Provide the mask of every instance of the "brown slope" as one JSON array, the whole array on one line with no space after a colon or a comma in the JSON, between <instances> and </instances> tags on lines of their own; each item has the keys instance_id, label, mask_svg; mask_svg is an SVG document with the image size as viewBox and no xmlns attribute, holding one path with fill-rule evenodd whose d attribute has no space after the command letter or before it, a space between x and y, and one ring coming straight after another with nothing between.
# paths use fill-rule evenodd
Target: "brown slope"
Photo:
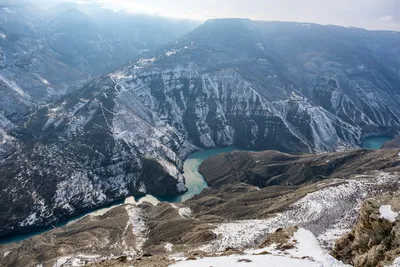
<instances>
[{"instance_id":1,"label":"brown slope","mask_svg":"<svg viewBox=\"0 0 400 267\"><path fill-rule=\"evenodd\" d=\"M200 166L199 170L203 175L209 185L214 188L219 188L225 184L230 184L241 182L260 187L264 187L276 185L299 185L329 178L346 178L354 174L358 174L373 170L395 171L400 169L400 164L399 149L391 150L360 150L332 153L321 154L317 155L313 154L291 155L275 151L251 152L237 151L212 157L204 161Z\"/></svg>"}]
</instances>

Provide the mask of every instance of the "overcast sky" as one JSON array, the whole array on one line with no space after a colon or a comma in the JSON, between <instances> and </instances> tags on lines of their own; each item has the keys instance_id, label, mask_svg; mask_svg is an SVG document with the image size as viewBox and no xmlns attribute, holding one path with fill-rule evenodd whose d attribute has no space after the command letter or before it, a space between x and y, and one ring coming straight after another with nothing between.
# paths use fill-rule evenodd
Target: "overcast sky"
<instances>
[{"instance_id":1,"label":"overcast sky","mask_svg":"<svg viewBox=\"0 0 400 267\"><path fill-rule=\"evenodd\" d=\"M269 20L311 22L322 24L332 24L346 26L351 26L372 29L400 30L400 0L62 0L64 1L87 2L95 2L114 10L127 9L134 13L142 13L180 18L187 18L197 20L206 20L212 18L219 18L234 17L249 18L257 20ZM28 1L26 0L0 0L9 2ZM44 0L33 0L36 2Z\"/></svg>"}]
</instances>

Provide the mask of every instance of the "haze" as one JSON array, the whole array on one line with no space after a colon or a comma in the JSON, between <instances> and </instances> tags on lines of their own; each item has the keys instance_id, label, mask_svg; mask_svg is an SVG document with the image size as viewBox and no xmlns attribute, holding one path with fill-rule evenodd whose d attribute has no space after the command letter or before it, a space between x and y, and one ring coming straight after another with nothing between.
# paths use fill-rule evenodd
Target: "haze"
<instances>
[{"instance_id":1,"label":"haze","mask_svg":"<svg viewBox=\"0 0 400 267\"><path fill-rule=\"evenodd\" d=\"M60 0L58 1L97 4L117 11L124 10L134 13L156 15L177 18L181 18L204 21L213 18L248 18L256 20L279 21L287 21L308 22L322 24L328 24L357 27L375 30L389 30L400 31L400 1L396 0L279 0L189 0L173 0L169 1L163 0ZM0 0L0 4L7 4L26 3L32 0ZM39 3L47 5L56 3L56 1L33 0L36 5Z\"/></svg>"},{"instance_id":2,"label":"haze","mask_svg":"<svg viewBox=\"0 0 400 267\"><path fill-rule=\"evenodd\" d=\"M393 30L400 31L400 1L396 0L325 0L240 0L171 0L173 1L159 0L90 0L84 2L96 2L104 6L115 10L124 9L128 9L134 13L143 13L173 17L194 19L199 20L206 20L211 18L234 17L249 18L257 20L268 20L287 21L310 22L322 24L329 24L358 27L370 29L374 29ZM82 0L76 0L82 2Z\"/></svg>"}]
</instances>

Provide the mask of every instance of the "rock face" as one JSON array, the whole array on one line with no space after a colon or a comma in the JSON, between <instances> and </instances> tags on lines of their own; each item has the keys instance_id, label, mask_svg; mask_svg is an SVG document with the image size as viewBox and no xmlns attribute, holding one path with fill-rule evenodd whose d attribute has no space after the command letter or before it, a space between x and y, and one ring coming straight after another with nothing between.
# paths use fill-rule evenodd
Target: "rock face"
<instances>
[{"instance_id":1,"label":"rock face","mask_svg":"<svg viewBox=\"0 0 400 267\"><path fill-rule=\"evenodd\" d=\"M395 194L387 194L374 198L366 200L363 205L355 228L347 235L336 242L333 252L333 256L342 261L353 265L357 267L365 267L382 266L390 264L396 259L400 257L400 222L398 218L400 209L400 196L398 192Z\"/></svg>"},{"instance_id":2,"label":"rock face","mask_svg":"<svg viewBox=\"0 0 400 267\"><path fill-rule=\"evenodd\" d=\"M218 188L226 184L242 182L260 187L264 187L276 185L299 185L303 184L331 178L341 178L350 177L351 175L373 170L399 170L400 165L397 148L392 150L380 150L376 151L366 150L358 150L345 152L329 153L317 155L313 154L292 155L274 151L253 152L237 151L208 158L200 166L199 170L203 175L209 186L214 188Z\"/></svg>"},{"instance_id":3,"label":"rock face","mask_svg":"<svg viewBox=\"0 0 400 267\"><path fill-rule=\"evenodd\" d=\"M155 195L172 196L184 193L186 189L182 174L182 159L196 148L190 144L174 129L140 108L140 103L133 96L119 88L109 77L92 83L74 94L60 100L54 105L38 110L23 127L17 128L13 133L18 140L18 151L7 158L0 168L4 183L1 184L2 197L7 200L0 204L1 223L0 236L39 226L52 224L60 219L125 198L130 195L142 195L147 193Z\"/></svg>"},{"instance_id":4,"label":"rock face","mask_svg":"<svg viewBox=\"0 0 400 267\"><path fill-rule=\"evenodd\" d=\"M251 149L275 149L286 152L323 152L357 147L364 135L379 134L391 135L398 131L400 110L397 104L400 100L396 90L399 83L399 34L390 32L375 32L337 27L292 23L274 23L245 20L212 20L171 44L145 54L125 67L96 79L80 90L46 106L37 109L23 123L2 120L3 124L12 126L0 140L4 147L0 151L6 158L1 161L0 170L5 182L0 185L1 197L7 200L0 205L0 235L15 233L67 218L84 210L100 206L133 194L175 195L185 191L182 173L182 160L198 147L207 148L233 145ZM251 183L262 186L289 183L297 184L330 176L342 162L341 154L337 154L333 165L322 161L324 157L314 158L319 166L302 168L301 179L291 181L289 168L286 177L272 174L253 173ZM63 18L56 26L68 34L70 20ZM398 166L391 158L390 162L378 162L383 170ZM75 58L67 54L72 66L76 65ZM268 167L277 172L285 167ZM291 156L284 156L285 160L291 162ZM342 160L351 160L351 153ZM82 20L88 19L79 13ZM365 164L372 162L370 157ZM307 173L313 173L309 179Z\"/></svg>"},{"instance_id":5,"label":"rock face","mask_svg":"<svg viewBox=\"0 0 400 267\"><path fill-rule=\"evenodd\" d=\"M79 88L95 76L108 72L128 62L143 50L153 48L172 40L193 29L198 24L188 21L173 21L156 17L136 16L114 12L94 5L65 4L51 10L43 10L33 4L26 3L22 5L6 5L0 4L0 91L1 95L0 104L0 111L10 120L14 122L21 120L30 109L34 110L39 105L43 105Z\"/></svg>"},{"instance_id":6,"label":"rock face","mask_svg":"<svg viewBox=\"0 0 400 267\"><path fill-rule=\"evenodd\" d=\"M225 19L209 21L173 44L151 53L134 65L120 71L116 81L125 88L134 92L144 105L152 110L162 119L185 134L192 143L201 147L208 147L233 145L255 149L275 149L287 152L335 150L343 146L358 146L364 136L380 133L394 135L399 127L399 111L396 103L398 99L396 92L399 82L400 63L397 56L399 49L399 33L370 32L357 29L347 29L339 27L292 23L275 23Z\"/></svg>"},{"instance_id":7,"label":"rock face","mask_svg":"<svg viewBox=\"0 0 400 267\"><path fill-rule=\"evenodd\" d=\"M44 267L93 266L142 266L167 267L177 259L170 254L186 258L197 258L216 253L223 255L239 253L245 249L267 247L275 243L282 243L281 250L291 249L285 245L295 242L291 236L296 229L284 229L298 226L311 231L320 243L336 241L343 232L351 231L356 221L362 201L368 197L398 189L399 181L399 173L385 173L377 171L354 176L354 179L331 179L301 186L278 186L259 188L243 183L229 184L217 189L207 189L197 196L183 203L156 203L126 204L95 214L89 215L65 226L34 237L19 243L0 245L0 266L14 267L42 265ZM382 205L393 204L393 210L398 203L382 202ZM392 229L393 234L398 234L398 230ZM312 254L308 258L317 256Z\"/></svg>"}]
</instances>

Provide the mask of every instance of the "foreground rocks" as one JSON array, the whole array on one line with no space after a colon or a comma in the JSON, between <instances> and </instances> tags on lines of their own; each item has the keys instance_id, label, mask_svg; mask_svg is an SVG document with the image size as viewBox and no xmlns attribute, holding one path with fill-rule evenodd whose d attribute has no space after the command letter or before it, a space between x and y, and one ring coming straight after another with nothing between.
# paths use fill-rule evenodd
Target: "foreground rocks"
<instances>
[{"instance_id":1,"label":"foreground rocks","mask_svg":"<svg viewBox=\"0 0 400 267\"><path fill-rule=\"evenodd\" d=\"M276 243L283 249L277 249L285 256L285 249L291 249L290 244L295 245L291 237L297 226L312 232L321 245L327 247L354 227L363 199L387 192L397 191L400 174L375 171L354 176L350 179L330 179L300 186L276 186L261 188L242 183L225 185L219 189L206 189L199 195L183 203L158 203L124 204L98 214L89 215L64 227L33 237L17 244L0 245L0 266L15 267L34 267L38 266L49 267L90 266L102 267L107 266L143 266L164 267L181 260L193 259L242 253L245 249L252 248L256 249L270 246Z\"/></svg>"},{"instance_id":2,"label":"foreground rocks","mask_svg":"<svg viewBox=\"0 0 400 267\"><path fill-rule=\"evenodd\" d=\"M388 194L371 199L366 200L363 205L357 224L353 230L347 235L337 241L332 254L338 259L358 267L363 267L384 266L392 263L396 258L400 257L400 220L397 218L400 210L400 193Z\"/></svg>"}]
</instances>

